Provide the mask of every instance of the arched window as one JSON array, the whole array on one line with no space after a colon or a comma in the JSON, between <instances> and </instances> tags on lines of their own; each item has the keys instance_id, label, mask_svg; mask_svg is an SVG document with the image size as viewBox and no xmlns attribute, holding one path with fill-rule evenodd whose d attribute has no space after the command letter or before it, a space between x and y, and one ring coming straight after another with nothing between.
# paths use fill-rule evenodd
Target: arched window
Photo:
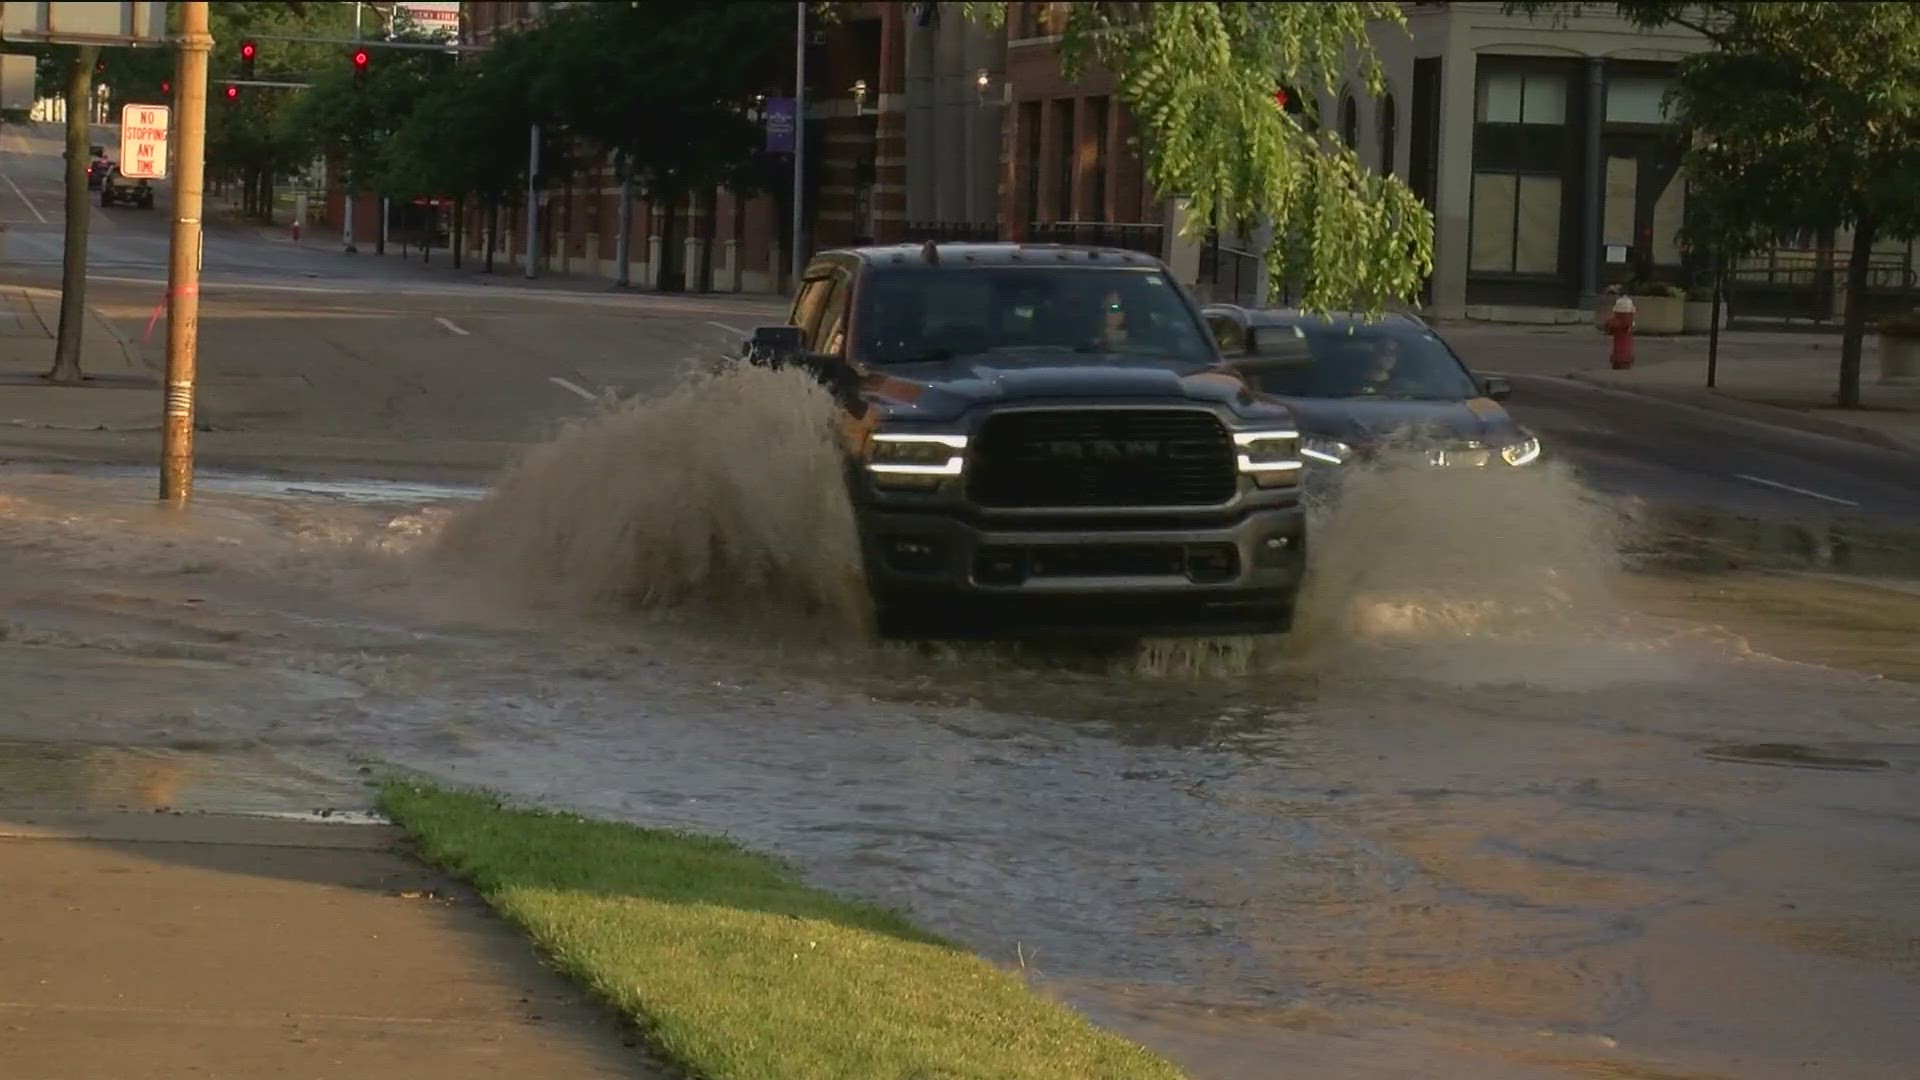
<instances>
[{"instance_id":1,"label":"arched window","mask_svg":"<svg viewBox=\"0 0 1920 1080\"><path fill-rule=\"evenodd\" d=\"M1359 118L1357 102L1351 93L1347 93L1343 97L1340 107L1340 136L1349 148L1357 148L1359 128Z\"/></svg>"},{"instance_id":2,"label":"arched window","mask_svg":"<svg viewBox=\"0 0 1920 1080\"><path fill-rule=\"evenodd\" d=\"M1393 176L1395 168L1395 156L1397 141L1397 122L1395 100L1389 92L1383 96L1379 106L1379 136L1380 142L1379 173L1383 176Z\"/></svg>"}]
</instances>

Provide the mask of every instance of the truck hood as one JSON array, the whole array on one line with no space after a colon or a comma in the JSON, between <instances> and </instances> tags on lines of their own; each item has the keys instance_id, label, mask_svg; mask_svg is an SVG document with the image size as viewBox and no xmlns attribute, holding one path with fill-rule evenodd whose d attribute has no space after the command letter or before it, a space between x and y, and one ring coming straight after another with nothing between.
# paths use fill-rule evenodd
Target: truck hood
<instances>
[{"instance_id":1,"label":"truck hood","mask_svg":"<svg viewBox=\"0 0 1920 1080\"><path fill-rule=\"evenodd\" d=\"M1435 401L1356 398L1279 398L1294 414L1304 436L1344 441L1359 450L1376 446L1399 435L1420 442L1474 441L1492 445L1504 445L1524 437L1510 416L1498 403L1484 397L1461 401Z\"/></svg>"},{"instance_id":2,"label":"truck hood","mask_svg":"<svg viewBox=\"0 0 1920 1080\"><path fill-rule=\"evenodd\" d=\"M1257 401L1242 378L1226 365L1104 354L1071 357L979 357L892 365L877 369L863 383L864 396L894 413L934 416L958 413L980 405L1006 401L1055 398L1154 398L1225 404L1240 412Z\"/></svg>"}]
</instances>

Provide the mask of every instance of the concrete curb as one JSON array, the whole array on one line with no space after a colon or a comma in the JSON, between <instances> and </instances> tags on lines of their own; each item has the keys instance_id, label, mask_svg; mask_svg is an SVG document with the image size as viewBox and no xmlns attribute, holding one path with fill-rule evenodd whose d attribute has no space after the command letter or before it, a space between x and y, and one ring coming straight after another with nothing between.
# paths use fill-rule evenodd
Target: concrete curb
<instances>
[{"instance_id":1,"label":"concrete curb","mask_svg":"<svg viewBox=\"0 0 1920 1080\"><path fill-rule=\"evenodd\" d=\"M1920 441L1907 440L1875 429L1810 415L1794 409L1746 400L1701 387L1626 385L1593 372L1573 371L1565 376L1570 380L1605 389L1691 407L1780 427L1854 442L1903 453L1920 455Z\"/></svg>"}]
</instances>

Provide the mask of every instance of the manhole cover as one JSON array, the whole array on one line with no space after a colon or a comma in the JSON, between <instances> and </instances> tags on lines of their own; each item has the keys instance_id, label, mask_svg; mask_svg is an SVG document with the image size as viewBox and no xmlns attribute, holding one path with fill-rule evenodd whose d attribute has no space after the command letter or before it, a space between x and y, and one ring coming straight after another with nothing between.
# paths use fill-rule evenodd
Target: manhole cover
<instances>
[{"instance_id":1,"label":"manhole cover","mask_svg":"<svg viewBox=\"0 0 1920 1080\"><path fill-rule=\"evenodd\" d=\"M1703 756L1713 760L1780 767L1806 768L1834 771L1879 771L1889 768L1889 763L1882 759L1850 757L1828 754L1804 745L1780 743L1735 744L1710 747L1702 751Z\"/></svg>"}]
</instances>

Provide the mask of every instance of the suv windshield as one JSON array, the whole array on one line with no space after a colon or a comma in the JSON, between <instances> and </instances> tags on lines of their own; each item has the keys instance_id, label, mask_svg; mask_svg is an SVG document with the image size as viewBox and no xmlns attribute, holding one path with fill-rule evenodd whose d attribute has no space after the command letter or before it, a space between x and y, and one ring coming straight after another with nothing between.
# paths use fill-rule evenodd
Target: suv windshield
<instances>
[{"instance_id":1,"label":"suv windshield","mask_svg":"<svg viewBox=\"0 0 1920 1080\"><path fill-rule=\"evenodd\" d=\"M1237 364L1261 390L1274 395L1309 398L1345 398L1368 397L1428 400L1468 400L1479 394L1476 384L1442 340L1427 330L1402 323L1353 323L1310 322L1288 326L1257 326L1254 331L1254 350Z\"/></svg>"},{"instance_id":2,"label":"suv windshield","mask_svg":"<svg viewBox=\"0 0 1920 1080\"><path fill-rule=\"evenodd\" d=\"M1208 366L1218 362L1211 342L1191 309L1162 271L1086 266L985 267L962 264L874 267L859 293L855 355L868 363L887 365L998 354L1041 353L1151 357Z\"/></svg>"}]
</instances>

